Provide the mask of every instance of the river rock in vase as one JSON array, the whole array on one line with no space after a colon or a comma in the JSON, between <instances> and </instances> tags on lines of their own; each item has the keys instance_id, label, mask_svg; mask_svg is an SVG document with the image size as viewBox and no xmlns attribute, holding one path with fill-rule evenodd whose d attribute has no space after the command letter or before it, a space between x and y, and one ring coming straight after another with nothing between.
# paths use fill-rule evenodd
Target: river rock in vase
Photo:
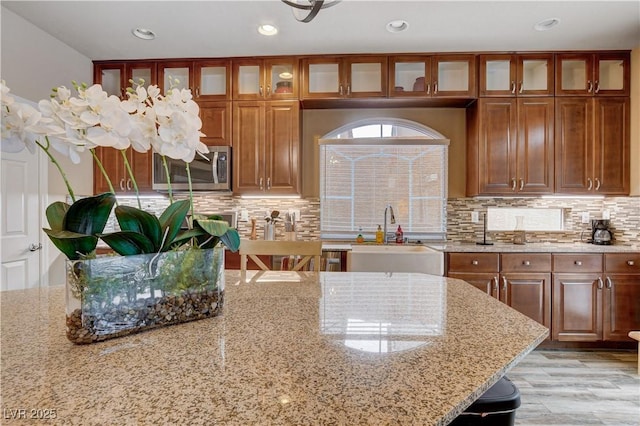
<instances>
[{"instance_id":1,"label":"river rock in vase","mask_svg":"<svg viewBox=\"0 0 640 426\"><path fill-rule=\"evenodd\" d=\"M191 249L129 256L104 256L89 260L67 261L66 300L67 336L70 341L79 344L91 343L167 325L216 316L221 312L224 298L224 248L218 247L211 249Z\"/></svg>"}]
</instances>

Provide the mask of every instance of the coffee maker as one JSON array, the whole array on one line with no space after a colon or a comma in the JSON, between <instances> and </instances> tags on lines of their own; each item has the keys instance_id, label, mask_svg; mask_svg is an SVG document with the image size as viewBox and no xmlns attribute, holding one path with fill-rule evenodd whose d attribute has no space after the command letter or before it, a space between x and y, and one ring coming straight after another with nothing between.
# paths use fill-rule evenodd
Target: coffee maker
<instances>
[{"instance_id":1,"label":"coffee maker","mask_svg":"<svg viewBox=\"0 0 640 426\"><path fill-rule=\"evenodd\" d=\"M606 219L596 219L591 221L592 233L592 237L590 241L592 244L603 245L608 245L612 244L613 234L609 229L610 221Z\"/></svg>"}]
</instances>

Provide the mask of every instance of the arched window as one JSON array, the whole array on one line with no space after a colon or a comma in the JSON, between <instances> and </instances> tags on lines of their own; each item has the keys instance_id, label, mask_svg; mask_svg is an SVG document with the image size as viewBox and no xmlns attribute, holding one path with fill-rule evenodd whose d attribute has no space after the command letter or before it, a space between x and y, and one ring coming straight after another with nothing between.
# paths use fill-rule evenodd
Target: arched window
<instances>
[{"instance_id":1,"label":"arched window","mask_svg":"<svg viewBox=\"0 0 640 426\"><path fill-rule=\"evenodd\" d=\"M426 240L446 240L447 166L449 140L433 129L412 121L390 118L371 118L350 123L335 130L320 138L320 185L321 233L323 238L353 239L361 229L366 238L373 239L378 225L383 226L385 206L392 205L396 223L388 226L388 232L395 232L399 224L408 238Z\"/></svg>"}]
</instances>

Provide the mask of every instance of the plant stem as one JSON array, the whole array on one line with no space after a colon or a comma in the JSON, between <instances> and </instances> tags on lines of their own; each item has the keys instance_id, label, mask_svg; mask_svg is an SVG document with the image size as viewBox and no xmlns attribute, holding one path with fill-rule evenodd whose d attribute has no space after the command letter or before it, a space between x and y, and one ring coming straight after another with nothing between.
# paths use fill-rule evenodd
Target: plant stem
<instances>
[{"instance_id":1,"label":"plant stem","mask_svg":"<svg viewBox=\"0 0 640 426\"><path fill-rule=\"evenodd\" d=\"M142 208L139 196L139 190L134 175L127 157L126 150L127 149L123 149L120 151L123 157L125 166L127 170L129 176L133 184L136 194L137 201L139 209L143 209Z\"/></svg>"},{"instance_id":2,"label":"plant stem","mask_svg":"<svg viewBox=\"0 0 640 426\"><path fill-rule=\"evenodd\" d=\"M36 143L47 155L51 161L57 168L60 173L63 180L66 186L72 201L72 203L76 201L74 193L66 176L60 165L57 161L52 155L49 151L50 142L47 136L45 136L46 142L46 147L42 145L38 140Z\"/></svg>"},{"instance_id":3,"label":"plant stem","mask_svg":"<svg viewBox=\"0 0 640 426\"><path fill-rule=\"evenodd\" d=\"M167 180L168 190L169 199L170 203L173 203L173 199L172 192L170 177L168 166L165 155L162 155L162 160Z\"/></svg>"},{"instance_id":4,"label":"plant stem","mask_svg":"<svg viewBox=\"0 0 640 426\"><path fill-rule=\"evenodd\" d=\"M192 187L192 183L189 164L190 163L186 163L186 168L188 180L190 201L191 215L192 220L193 222L194 213L193 194Z\"/></svg>"},{"instance_id":5,"label":"plant stem","mask_svg":"<svg viewBox=\"0 0 640 426\"><path fill-rule=\"evenodd\" d=\"M95 148L90 149L91 152L95 162L98 166L108 185L110 189L110 192L115 195L115 191L113 187L112 183L107 173L102 164L102 163L98 157L95 152ZM116 206L117 204L117 199L116 201Z\"/></svg>"}]
</instances>

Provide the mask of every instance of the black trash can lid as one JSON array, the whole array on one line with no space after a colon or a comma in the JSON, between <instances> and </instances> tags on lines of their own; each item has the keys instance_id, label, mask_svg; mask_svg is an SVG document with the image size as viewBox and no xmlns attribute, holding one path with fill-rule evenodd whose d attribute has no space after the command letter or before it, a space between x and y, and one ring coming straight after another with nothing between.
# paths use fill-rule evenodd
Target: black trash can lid
<instances>
[{"instance_id":1,"label":"black trash can lid","mask_svg":"<svg viewBox=\"0 0 640 426\"><path fill-rule=\"evenodd\" d=\"M486 413L508 411L517 409L520 405L520 396L518 388L508 378L503 377L482 395L469 407L464 411L468 413Z\"/></svg>"}]
</instances>

